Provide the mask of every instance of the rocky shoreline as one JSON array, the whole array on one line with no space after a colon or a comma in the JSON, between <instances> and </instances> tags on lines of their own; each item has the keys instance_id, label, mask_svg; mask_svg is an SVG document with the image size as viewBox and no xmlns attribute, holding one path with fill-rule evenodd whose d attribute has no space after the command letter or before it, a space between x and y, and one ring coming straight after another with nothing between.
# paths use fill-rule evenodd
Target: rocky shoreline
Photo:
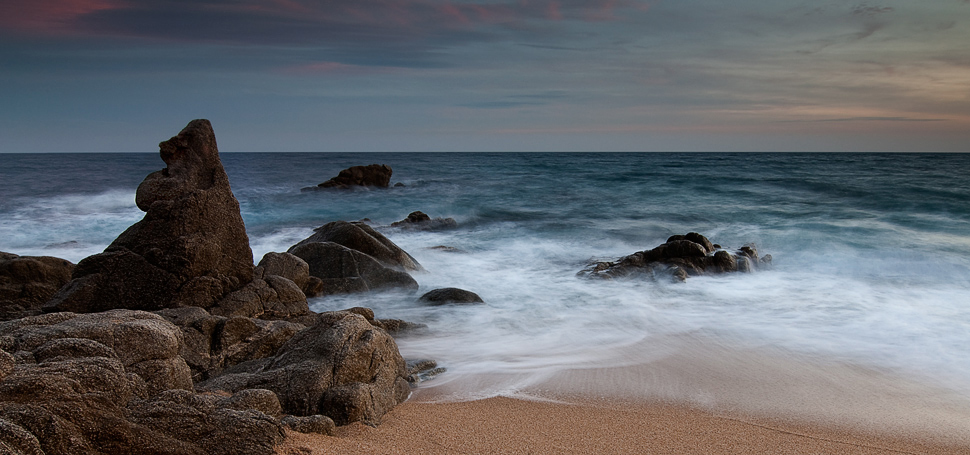
<instances>
[{"instance_id":1,"label":"rocky shoreline","mask_svg":"<svg viewBox=\"0 0 970 455\"><path fill-rule=\"evenodd\" d=\"M423 327L417 323L376 317L367 307L320 313L309 310L308 297L389 289L419 289L410 272L424 270L419 262L365 222L331 221L285 252L268 253L255 265L239 207L218 154L214 132L208 120L194 120L173 138L158 145L166 168L149 174L136 190L136 203L146 216L119 235L104 251L73 264L63 259L0 253L0 351L0 446L4 453L44 454L119 453L160 454L271 454L290 431L331 434L336 426L358 422L378 426L386 413L408 398L412 385L443 372L433 360L402 358L394 337ZM747 271L770 263L770 256L760 258L752 244L728 253L699 234L673 237L661 246L609 262L595 262L579 275L609 279L663 273L679 278L706 273ZM346 188L353 185L388 187L391 170L386 166L372 165L347 170L320 188ZM428 292L417 300L424 305L485 304L477 294L454 287ZM389 227L405 230L455 229L457 222L415 212ZM377 180L364 178L367 170L380 174Z\"/></svg>"}]
</instances>

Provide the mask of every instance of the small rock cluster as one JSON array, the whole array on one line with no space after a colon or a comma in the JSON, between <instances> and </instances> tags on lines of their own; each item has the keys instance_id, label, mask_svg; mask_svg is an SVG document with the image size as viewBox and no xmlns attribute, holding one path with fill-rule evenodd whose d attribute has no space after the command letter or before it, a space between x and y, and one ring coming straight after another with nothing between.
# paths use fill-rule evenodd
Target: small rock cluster
<instances>
[{"instance_id":1,"label":"small rock cluster","mask_svg":"<svg viewBox=\"0 0 970 455\"><path fill-rule=\"evenodd\" d=\"M613 261L595 261L579 272L578 276L590 278L612 279L637 276L666 274L681 282L692 276L736 272L749 272L771 265L771 255L766 255L759 258L755 244L747 244L733 252L729 252L700 234L692 232L685 235L673 235L666 242L650 250L640 251Z\"/></svg>"}]
</instances>

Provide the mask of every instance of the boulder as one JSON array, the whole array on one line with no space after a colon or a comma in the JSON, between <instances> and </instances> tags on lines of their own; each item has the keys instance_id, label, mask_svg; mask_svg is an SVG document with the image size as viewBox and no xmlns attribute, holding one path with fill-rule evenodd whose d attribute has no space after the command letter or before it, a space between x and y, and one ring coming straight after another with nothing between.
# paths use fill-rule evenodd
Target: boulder
<instances>
[{"instance_id":1,"label":"boulder","mask_svg":"<svg viewBox=\"0 0 970 455\"><path fill-rule=\"evenodd\" d=\"M253 455L274 454L274 448L285 440L284 426L275 418L255 409L236 409L238 404L249 399L252 394L247 391L240 392L247 397L238 398L234 395L228 398L212 395L199 394L182 390L169 390L149 400L135 400L126 407L132 422L189 443L189 446L207 454L248 454Z\"/></svg>"},{"instance_id":2,"label":"boulder","mask_svg":"<svg viewBox=\"0 0 970 455\"><path fill-rule=\"evenodd\" d=\"M0 323L0 336L4 349L15 350L16 363L0 381L0 447L13 448L22 453L70 454L85 453L194 454L271 454L284 437L282 424L272 414L278 415L279 406L272 392L247 390L229 397L199 395L193 391L187 368L178 354L182 348L182 337L177 327L155 314L127 309L93 314L55 313Z\"/></svg>"},{"instance_id":3,"label":"boulder","mask_svg":"<svg viewBox=\"0 0 970 455\"><path fill-rule=\"evenodd\" d=\"M749 272L770 266L772 256L768 255L759 259L755 244L746 244L733 253L721 249L720 245L714 244L703 235L693 232L684 235L673 235L666 242L650 250L640 251L613 261L593 261L577 274L581 277L611 279L639 276L652 277L659 273L669 276L678 281L684 281L690 276L736 272Z\"/></svg>"},{"instance_id":4,"label":"boulder","mask_svg":"<svg viewBox=\"0 0 970 455\"><path fill-rule=\"evenodd\" d=\"M183 342L182 333L178 328L158 315L139 311L114 310L109 312L90 314L58 313L10 321L0 324L0 336L10 337L13 341L12 350L22 358L34 360L29 364L19 363L10 375L0 384L0 388L12 387L14 382L21 380L42 385L39 390L61 387L58 377L70 382L75 369L86 375L88 370L100 372L104 379L103 383L92 382L92 387L109 387L103 391L106 396L117 390L118 399L123 401L132 394L149 395L165 390L177 388L191 390L192 384L189 367L179 355ZM117 381L108 381L108 377L118 377ZM101 359L92 364L90 359ZM138 377L130 379L129 373ZM37 395L38 400L46 397Z\"/></svg>"},{"instance_id":5,"label":"boulder","mask_svg":"<svg viewBox=\"0 0 970 455\"><path fill-rule=\"evenodd\" d=\"M242 288L253 279L253 259L238 203L231 190L228 178L221 163L211 124L206 120L193 120L175 137L159 144L160 154L167 167L148 175L136 190L136 204L147 215L116 238L102 253L83 259L74 270L73 279L44 306L45 311L95 312L118 308L154 310L179 306L211 307L231 293Z\"/></svg>"},{"instance_id":6,"label":"boulder","mask_svg":"<svg viewBox=\"0 0 970 455\"><path fill-rule=\"evenodd\" d=\"M338 425L359 421L370 424L378 424L384 414L408 397L409 393L405 364L392 337L382 330L373 326L361 315L349 312L332 312L321 315L319 323L293 336L279 351L275 357L263 361L238 365L224 374L197 385L201 390L234 392L254 388L269 389L276 393L280 400L283 412L299 416L322 415L329 417Z\"/></svg>"},{"instance_id":7,"label":"boulder","mask_svg":"<svg viewBox=\"0 0 970 455\"><path fill-rule=\"evenodd\" d=\"M411 213L403 220L391 223L390 227L399 228L405 230L430 231L437 231L457 228L457 222L452 218L442 218L440 217L432 219L426 214L420 211L416 211Z\"/></svg>"},{"instance_id":8,"label":"boulder","mask_svg":"<svg viewBox=\"0 0 970 455\"><path fill-rule=\"evenodd\" d=\"M377 187L386 188L389 186L392 170L388 165L371 164L366 166L354 166L339 172L338 176L334 177L329 180L318 185L316 188L335 188L346 189L354 187ZM316 189L312 187L308 189Z\"/></svg>"},{"instance_id":9,"label":"boulder","mask_svg":"<svg viewBox=\"0 0 970 455\"><path fill-rule=\"evenodd\" d=\"M350 293L400 288L407 289L418 289L418 283L406 272L386 266L369 255L333 242L300 243L289 250L308 263L311 275L320 279L322 283L322 294L326 295Z\"/></svg>"},{"instance_id":10,"label":"boulder","mask_svg":"<svg viewBox=\"0 0 970 455\"><path fill-rule=\"evenodd\" d=\"M410 255L391 241L364 222L354 222L336 221L324 225L314 230L314 234L290 248L289 252L306 259L293 251L297 247L312 243L332 242L353 250L357 250L370 256L386 266L403 270L420 271L424 268ZM310 275L320 276L314 274L311 269Z\"/></svg>"},{"instance_id":11,"label":"boulder","mask_svg":"<svg viewBox=\"0 0 970 455\"><path fill-rule=\"evenodd\" d=\"M0 252L0 320L8 320L28 316L40 314L42 305L49 300L57 291L71 280L71 275L75 265L69 261L59 258L44 256L37 257L27 256L20 256L13 254Z\"/></svg>"},{"instance_id":12,"label":"boulder","mask_svg":"<svg viewBox=\"0 0 970 455\"><path fill-rule=\"evenodd\" d=\"M241 363L272 357L295 333L306 328L304 324L277 320L270 321L237 316L233 317L215 316L198 307L187 307L162 310L156 313L180 328L184 342L179 353L189 367L194 382L203 381L220 374L225 370Z\"/></svg>"},{"instance_id":13,"label":"boulder","mask_svg":"<svg viewBox=\"0 0 970 455\"><path fill-rule=\"evenodd\" d=\"M277 275L268 275L255 279L242 288L228 295L214 306L210 308L212 314L229 317L238 316L266 319L285 319L309 314L310 312L305 294L293 281ZM262 269L257 269L260 275Z\"/></svg>"},{"instance_id":14,"label":"boulder","mask_svg":"<svg viewBox=\"0 0 970 455\"><path fill-rule=\"evenodd\" d=\"M485 302L476 293L458 288L440 288L427 292L418 299L418 303L433 306L437 306L449 304L467 305L468 304L482 304Z\"/></svg>"},{"instance_id":15,"label":"boulder","mask_svg":"<svg viewBox=\"0 0 970 455\"><path fill-rule=\"evenodd\" d=\"M293 281L300 289L305 289L310 278L309 267L307 263L298 257L288 253L269 252L265 254L256 267L262 269L263 276L274 275L279 276Z\"/></svg>"}]
</instances>

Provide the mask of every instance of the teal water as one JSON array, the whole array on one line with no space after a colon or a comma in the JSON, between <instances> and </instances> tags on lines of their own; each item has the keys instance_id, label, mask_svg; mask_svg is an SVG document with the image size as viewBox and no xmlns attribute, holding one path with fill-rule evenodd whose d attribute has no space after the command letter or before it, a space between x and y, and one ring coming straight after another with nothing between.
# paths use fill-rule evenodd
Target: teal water
<instances>
[{"instance_id":1,"label":"teal water","mask_svg":"<svg viewBox=\"0 0 970 455\"><path fill-rule=\"evenodd\" d=\"M422 292L447 285L480 293L487 306L425 309L414 304L415 295L391 293L315 299L310 304L320 310L369 305L381 316L428 323L429 335L400 340L405 355L433 357L455 374L486 372L544 376L586 365L623 365L631 362L623 348L660 338L694 333L741 346L769 346L799 355L850 363L928 381L970 397L970 176L970 154L638 154L628 153L448 154L229 154L222 158L241 206L256 261L268 251L283 251L328 221L368 218L385 226L415 210L458 220L458 230L432 233L385 232L391 239L418 259L429 271L415 275ZM25 255L54 255L75 261L100 251L143 214L134 206L134 190L146 174L165 166L155 154L4 155L0 155L0 250ZM693 278L684 284L645 281L589 282L574 277L590 258L612 258L659 245L670 235L696 231L729 248L752 242L774 258L774 269L752 274ZM403 189L302 193L299 188L320 183L348 166L374 163L389 164ZM464 251L456 254L428 248L447 245Z\"/></svg>"}]
</instances>

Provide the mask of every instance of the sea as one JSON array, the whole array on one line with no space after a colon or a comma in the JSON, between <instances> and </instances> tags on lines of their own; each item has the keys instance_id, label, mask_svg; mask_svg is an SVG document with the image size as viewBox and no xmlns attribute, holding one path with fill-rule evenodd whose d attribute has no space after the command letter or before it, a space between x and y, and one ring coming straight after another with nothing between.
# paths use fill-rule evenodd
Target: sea
<instances>
[{"instance_id":1,"label":"sea","mask_svg":"<svg viewBox=\"0 0 970 455\"><path fill-rule=\"evenodd\" d=\"M970 154L776 153L224 153L220 155L240 204L256 263L267 252L284 251L330 221L367 219L427 269L413 274L420 290L311 298L311 309L322 311L361 306L373 308L379 318L395 318L426 324L428 328L397 340L405 358L432 358L447 371L420 385L436 399L474 399L502 395L551 399L557 388L603 394L615 393L755 410L782 407L796 411L820 397L832 400L827 410L854 399L862 408L882 399L890 409L945 406L970 402ZM74 262L101 251L119 234L143 216L133 201L136 187L147 174L165 166L156 153L79 154L0 154L0 252L61 257ZM727 249L754 242L759 252L773 256L772 266L754 272L692 277L682 283L664 279L588 280L576 276L590 261L613 259L662 244L670 235L698 232ZM387 163L393 170L391 189L303 192L349 166ZM419 294L439 287L456 287L479 293L485 305L426 307L415 302ZM436 232L411 232L384 227L418 209L433 217L454 217L459 228ZM756 396L769 396L770 407L744 406ZM570 389L561 378L577 378L585 389Z\"/></svg>"}]
</instances>

